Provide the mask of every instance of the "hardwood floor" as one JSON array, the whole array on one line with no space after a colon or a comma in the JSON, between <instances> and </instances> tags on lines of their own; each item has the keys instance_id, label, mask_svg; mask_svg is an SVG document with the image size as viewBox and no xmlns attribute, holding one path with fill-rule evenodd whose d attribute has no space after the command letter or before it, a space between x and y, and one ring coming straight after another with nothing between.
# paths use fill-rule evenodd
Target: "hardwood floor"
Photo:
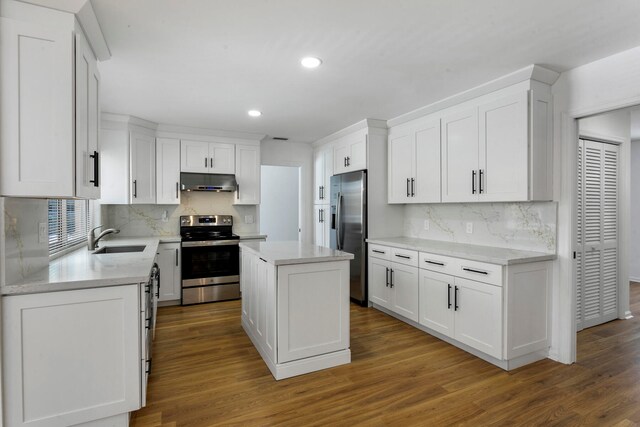
<instances>
[{"instance_id":1,"label":"hardwood floor","mask_svg":"<svg viewBox=\"0 0 640 427\"><path fill-rule=\"evenodd\" d=\"M561 425L626 426L640 424L640 283L631 285L631 311L638 316L630 320L610 322L578 333L578 363L569 366L545 360L508 373L460 350L373 309L351 306L352 364L276 382L240 326L240 302L236 301L188 307L160 308L148 394L148 405L134 414L132 425L136 427L158 426L269 425L305 426L310 425L484 425Z\"/></svg>"}]
</instances>

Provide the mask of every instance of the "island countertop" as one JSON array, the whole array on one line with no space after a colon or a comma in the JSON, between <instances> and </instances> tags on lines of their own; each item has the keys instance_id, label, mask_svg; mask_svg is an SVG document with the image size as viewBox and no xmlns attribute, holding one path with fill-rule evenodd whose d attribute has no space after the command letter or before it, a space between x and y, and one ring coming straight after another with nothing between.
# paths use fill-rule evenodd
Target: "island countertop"
<instances>
[{"instance_id":1,"label":"island countertop","mask_svg":"<svg viewBox=\"0 0 640 427\"><path fill-rule=\"evenodd\" d=\"M19 282L2 287L2 294L6 296L92 288L147 282L161 238L157 237L145 237L122 238L118 237L99 241L99 246L145 245L145 249L141 252L95 254L83 247L58 258L50 261L49 266L28 276Z\"/></svg>"},{"instance_id":2,"label":"island countertop","mask_svg":"<svg viewBox=\"0 0 640 427\"><path fill-rule=\"evenodd\" d=\"M266 261L275 265L288 265L350 260L354 258L353 254L325 247L302 243L297 241L280 241L266 242L262 241L252 242L246 242L240 241L239 245L241 249L251 251Z\"/></svg>"}]
</instances>

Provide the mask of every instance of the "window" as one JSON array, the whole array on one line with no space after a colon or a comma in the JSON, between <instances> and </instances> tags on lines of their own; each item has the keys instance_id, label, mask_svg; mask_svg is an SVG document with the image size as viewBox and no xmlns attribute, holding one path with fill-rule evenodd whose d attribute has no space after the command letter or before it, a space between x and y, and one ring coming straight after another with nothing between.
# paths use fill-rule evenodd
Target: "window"
<instances>
[{"instance_id":1,"label":"window","mask_svg":"<svg viewBox=\"0 0 640 427\"><path fill-rule=\"evenodd\" d=\"M48 224L49 246L49 255L51 256L62 253L68 249L86 241L88 231L90 226L89 207L89 200L73 200L57 199L55 200L48 200Z\"/></svg>"}]
</instances>

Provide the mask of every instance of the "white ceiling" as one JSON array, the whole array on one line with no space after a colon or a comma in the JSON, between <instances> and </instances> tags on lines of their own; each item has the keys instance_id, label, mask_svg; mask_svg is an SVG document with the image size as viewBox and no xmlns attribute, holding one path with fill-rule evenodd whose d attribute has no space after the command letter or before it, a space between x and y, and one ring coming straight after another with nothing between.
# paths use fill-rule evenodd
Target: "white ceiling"
<instances>
[{"instance_id":1,"label":"white ceiling","mask_svg":"<svg viewBox=\"0 0 640 427\"><path fill-rule=\"evenodd\" d=\"M103 111L128 114L162 123L283 136L299 141L313 141L365 118L389 119L534 63L561 71L640 45L640 0L218 0L91 0L112 53L112 60L101 63ZM298 60L307 54L321 57L325 63L315 71L301 68ZM249 109L260 109L264 115L258 119L246 116Z\"/></svg>"}]
</instances>

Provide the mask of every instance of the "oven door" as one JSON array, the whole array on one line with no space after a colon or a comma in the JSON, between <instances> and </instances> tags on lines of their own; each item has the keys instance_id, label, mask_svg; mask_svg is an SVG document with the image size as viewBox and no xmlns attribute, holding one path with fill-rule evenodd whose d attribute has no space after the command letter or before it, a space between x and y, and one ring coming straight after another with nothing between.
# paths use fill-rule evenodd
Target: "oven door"
<instances>
[{"instance_id":1,"label":"oven door","mask_svg":"<svg viewBox=\"0 0 640 427\"><path fill-rule=\"evenodd\" d=\"M181 255L182 253L182 287L191 287L229 283L237 283L239 280L239 250L238 241L214 241L212 242L182 242Z\"/></svg>"}]
</instances>

